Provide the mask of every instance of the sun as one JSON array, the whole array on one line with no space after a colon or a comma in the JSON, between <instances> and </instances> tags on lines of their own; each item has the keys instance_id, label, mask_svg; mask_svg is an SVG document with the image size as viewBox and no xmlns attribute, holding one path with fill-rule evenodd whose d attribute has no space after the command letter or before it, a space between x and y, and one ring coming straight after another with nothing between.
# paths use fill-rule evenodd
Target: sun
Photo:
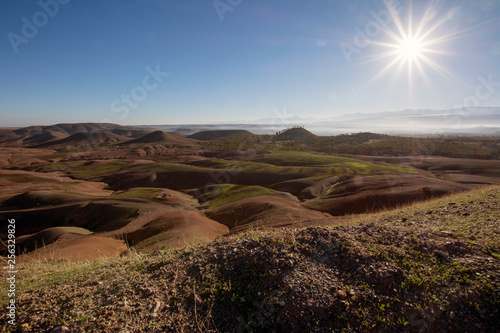
<instances>
[{"instance_id":1,"label":"sun","mask_svg":"<svg viewBox=\"0 0 500 333\"><path fill-rule=\"evenodd\" d=\"M415 100L416 85L427 87L432 85L434 79L438 76L453 84L462 81L456 74L448 70L443 62L444 57L454 56L455 54L447 50L447 43L472 32L475 27L469 27L459 30L449 30L445 28L448 21L448 15L438 15L440 8L435 2L419 10L419 15L415 14L411 5L404 11L394 11L387 5L387 11L390 15L391 23L381 30L381 36L370 42L374 47L374 51L366 59L365 63L376 63L382 67L367 81L361 89L365 89L383 76L390 75L388 87L389 92L403 84L407 86L409 100ZM406 83L402 81L406 78Z\"/></svg>"},{"instance_id":2,"label":"sun","mask_svg":"<svg viewBox=\"0 0 500 333\"><path fill-rule=\"evenodd\" d=\"M416 60L421 58L425 50L424 49L423 44L419 39L415 38L404 38L397 47L398 52L400 57L402 57L402 60Z\"/></svg>"}]
</instances>

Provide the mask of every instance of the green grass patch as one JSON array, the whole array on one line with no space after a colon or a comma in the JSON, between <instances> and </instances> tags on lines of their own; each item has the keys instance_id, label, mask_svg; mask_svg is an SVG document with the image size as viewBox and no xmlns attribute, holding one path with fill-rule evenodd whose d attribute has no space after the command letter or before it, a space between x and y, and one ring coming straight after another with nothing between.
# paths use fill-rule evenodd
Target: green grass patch
<instances>
[{"instance_id":1,"label":"green grass patch","mask_svg":"<svg viewBox=\"0 0 500 333\"><path fill-rule=\"evenodd\" d=\"M64 261L48 261L46 262L39 262L28 264L20 264L16 266L19 272L16 279L16 293L25 293L34 290L67 283L74 281L78 281L81 283L85 283L88 277L94 276L96 268L106 266L107 261L94 261L90 263L86 263L80 262L76 263L72 263ZM5 291L0 294L0 306L5 307L9 299ZM3 290L8 290L8 281L5 279L0 279L0 288Z\"/></svg>"},{"instance_id":2,"label":"green grass patch","mask_svg":"<svg viewBox=\"0 0 500 333\"><path fill-rule=\"evenodd\" d=\"M189 165L174 163L162 162L158 162L160 163L142 164L134 165L128 168L127 170L134 174L138 178L150 175L154 173L169 172L208 172L217 171L217 169Z\"/></svg>"},{"instance_id":3,"label":"green grass patch","mask_svg":"<svg viewBox=\"0 0 500 333\"><path fill-rule=\"evenodd\" d=\"M271 163L281 165L310 166L323 167L327 168L328 172L333 175L338 174L364 174L387 173L395 172L416 173L416 169L406 166L387 164L389 163L378 163L368 162L352 158L337 156L332 156L318 155L304 152L290 151L271 151L266 154L265 157Z\"/></svg>"},{"instance_id":4,"label":"green grass patch","mask_svg":"<svg viewBox=\"0 0 500 333\"><path fill-rule=\"evenodd\" d=\"M234 161L219 159L212 159L210 160L215 166L217 170L222 169L244 171L248 171L268 173L284 173L293 174L312 175L321 170L322 169L314 167L292 166L279 166L267 163L248 161Z\"/></svg>"},{"instance_id":5,"label":"green grass patch","mask_svg":"<svg viewBox=\"0 0 500 333\"><path fill-rule=\"evenodd\" d=\"M263 195L271 195L275 193L271 190L260 186L240 186L231 184L227 184L220 187L218 196L211 202L210 208L215 208L234 201L249 197Z\"/></svg>"},{"instance_id":6,"label":"green grass patch","mask_svg":"<svg viewBox=\"0 0 500 333\"><path fill-rule=\"evenodd\" d=\"M405 166L393 165L385 163L373 163L351 158L332 156L324 156L300 152L294 152L274 151L268 153L263 161L232 161L220 159L212 159L211 161L217 169L237 170L269 173L296 174L305 177L312 177L316 180L338 175L359 174L365 175L385 173L417 173L416 169Z\"/></svg>"},{"instance_id":7,"label":"green grass patch","mask_svg":"<svg viewBox=\"0 0 500 333\"><path fill-rule=\"evenodd\" d=\"M269 151L265 156L265 158L274 160L281 165L292 165L315 166L326 166L332 164L336 164L355 163L363 164L367 163L356 159L336 156L332 156L318 155L304 152L290 151Z\"/></svg>"},{"instance_id":8,"label":"green grass patch","mask_svg":"<svg viewBox=\"0 0 500 333\"><path fill-rule=\"evenodd\" d=\"M58 171L67 173L70 176L79 179L84 179L96 176L103 174L114 172L127 167L128 167L134 164L132 162L122 161L109 161L105 163L89 163L85 161L72 161L68 162L48 163L42 166L42 172L54 172Z\"/></svg>"},{"instance_id":9,"label":"green grass patch","mask_svg":"<svg viewBox=\"0 0 500 333\"><path fill-rule=\"evenodd\" d=\"M2 175L1 177L10 181L18 183L44 184L52 184L56 185L61 188L66 189L70 188L79 183L75 182L61 182L57 180L48 178L38 177L32 175L24 174L12 174L10 175Z\"/></svg>"}]
</instances>

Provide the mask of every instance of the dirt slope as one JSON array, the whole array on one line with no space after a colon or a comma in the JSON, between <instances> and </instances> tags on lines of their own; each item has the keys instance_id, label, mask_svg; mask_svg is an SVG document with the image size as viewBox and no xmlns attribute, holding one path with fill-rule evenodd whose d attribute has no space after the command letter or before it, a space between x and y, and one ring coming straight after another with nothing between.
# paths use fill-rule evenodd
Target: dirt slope
<instances>
[{"instance_id":1,"label":"dirt slope","mask_svg":"<svg viewBox=\"0 0 500 333\"><path fill-rule=\"evenodd\" d=\"M142 252L148 252L158 250L182 248L196 244L209 242L222 235L226 234L230 230L226 226L208 218L196 212L176 209L156 218L138 230L128 233L125 237L131 246Z\"/></svg>"},{"instance_id":2,"label":"dirt slope","mask_svg":"<svg viewBox=\"0 0 500 333\"><path fill-rule=\"evenodd\" d=\"M500 232L500 187L495 187L455 196L368 218L357 224L332 228L312 228L279 230L269 233L253 233L220 239L210 244L179 251L162 252L76 266L54 264L19 267L18 316L18 331L50 331L64 326L75 332L133 331L231 332L235 331L316 332L495 332L500 326L500 245L498 236ZM6 320L4 311L0 319Z\"/></svg>"},{"instance_id":3,"label":"dirt slope","mask_svg":"<svg viewBox=\"0 0 500 333\"><path fill-rule=\"evenodd\" d=\"M332 215L357 214L374 212L385 209L389 209L414 202L422 201L452 193L466 190L472 188L466 185L431 177L427 175L415 174L387 174L385 175L373 175L367 176L361 175L341 177L338 182L333 184L326 192L324 196L308 201L304 204L307 208L326 212Z\"/></svg>"},{"instance_id":4,"label":"dirt slope","mask_svg":"<svg viewBox=\"0 0 500 333\"><path fill-rule=\"evenodd\" d=\"M331 215L306 209L299 204L277 196L262 195L241 199L213 209L207 210L205 214L210 218L219 222L227 226L233 230L240 230L250 228L269 228L283 226L299 226L304 223L316 223L321 224L331 217ZM335 221L330 220L331 225Z\"/></svg>"},{"instance_id":5,"label":"dirt slope","mask_svg":"<svg viewBox=\"0 0 500 333\"><path fill-rule=\"evenodd\" d=\"M54 261L73 261L92 260L106 258L113 258L118 256L123 252L127 250L127 246L123 240L114 239L106 237L94 236L83 236L70 233L66 233L61 236L54 242L44 247L18 257L18 262L36 262L49 260Z\"/></svg>"}]
</instances>

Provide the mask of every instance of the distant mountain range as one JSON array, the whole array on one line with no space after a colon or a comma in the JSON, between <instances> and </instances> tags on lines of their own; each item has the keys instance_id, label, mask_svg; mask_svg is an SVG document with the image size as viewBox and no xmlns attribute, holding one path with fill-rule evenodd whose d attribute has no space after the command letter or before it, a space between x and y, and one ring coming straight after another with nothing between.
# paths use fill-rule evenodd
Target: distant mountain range
<instances>
[{"instance_id":1,"label":"distant mountain range","mask_svg":"<svg viewBox=\"0 0 500 333\"><path fill-rule=\"evenodd\" d=\"M131 126L123 126L115 124L99 123L58 124L50 126L32 126L16 129L0 128L0 143L5 146L45 146L56 144L66 144L70 141L80 141L85 139L74 135L80 133L91 133L102 132L94 141L113 142L126 142L133 139L155 141L186 141L185 137L201 132L207 132L211 139L213 135L218 135L220 131L249 131L256 134L274 134L287 128L295 126L303 127L317 135L333 135L366 132L397 135L500 135L500 107L477 107L445 110L413 110L409 109L395 112L363 113L347 114L322 118L303 118L295 116L263 118L252 121L214 124L139 125ZM162 131L172 133L181 134L181 137L162 137L167 134L153 133L150 137L140 138L154 131Z\"/></svg>"},{"instance_id":2,"label":"distant mountain range","mask_svg":"<svg viewBox=\"0 0 500 333\"><path fill-rule=\"evenodd\" d=\"M247 130L257 134L271 134L291 126L298 125L306 128L317 135L334 135L346 133L367 132L401 135L438 135L442 134L459 135L500 135L500 107L478 107L474 108L467 108L443 110L414 110L408 109L395 112L364 113L348 114L323 118L303 118L295 116L263 118L252 121L236 121L232 123L207 124L160 125L140 126L140 127L180 133L188 135L201 131L208 131L236 129Z\"/></svg>"}]
</instances>

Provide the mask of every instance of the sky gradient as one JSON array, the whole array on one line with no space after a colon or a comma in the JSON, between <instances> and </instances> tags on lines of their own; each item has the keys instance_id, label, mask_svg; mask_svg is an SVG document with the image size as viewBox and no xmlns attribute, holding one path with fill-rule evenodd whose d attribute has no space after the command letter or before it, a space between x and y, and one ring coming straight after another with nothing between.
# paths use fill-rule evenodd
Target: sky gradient
<instances>
[{"instance_id":1,"label":"sky gradient","mask_svg":"<svg viewBox=\"0 0 500 333\"><path fill-rule=\"evenodd\" d=\"M12 126L43 125L66 122L111 122L125 125L140 124L214 123L274 117L279 114L303 117L331 117L348 113L394 111L406 109L449 109L464 106L500 106L500 0L441 1L293 0L122 0L44 0L38 1L10 0L0 2L1 41L0 46L0 127ZM402 56L399 47L405 37L420 40L418 55Z\"/></svg>"}]
</instances>

